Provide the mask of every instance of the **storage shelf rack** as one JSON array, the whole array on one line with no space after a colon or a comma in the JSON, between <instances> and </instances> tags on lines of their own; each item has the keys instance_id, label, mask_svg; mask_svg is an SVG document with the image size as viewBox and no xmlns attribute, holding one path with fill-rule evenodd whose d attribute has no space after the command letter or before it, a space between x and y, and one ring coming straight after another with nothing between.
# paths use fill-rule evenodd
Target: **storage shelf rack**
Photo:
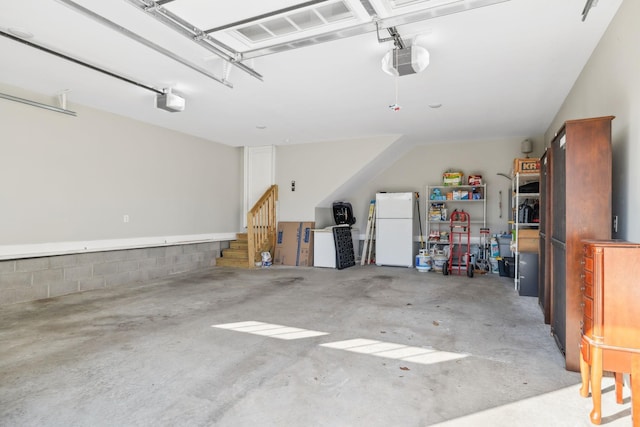
<instances>
[{"instance_id":1,"label":"storage shelf rack","mask_svg":"<svg viewBox=\"0 0 640 427\"><path fill-rule=\"evenodd\" d=\"M486 184L476 185L477 186L463 185L455 186L433 185L428 185L425 193L428 197L426 209L426 238L427 248L430 252L433 247L443 247L449 245L449 239L440 239L441 232L450 232L450 215L456 209L466 211L470 216L471 232L472 236L480 236L480 229L486 227ZM440 217L436 219L437 215L435 210L431 209L434 204L441 204ZM440 198L435 198L434 191L438 193ZM437 232L438 238L432 238Z\"/></svg>"},{"instance_id":2,"label":"storage shelf rack","mask_svg":"<svg viewBox=\"0 0 640 427\"><path fill-rule=\"evenodd\" d=\"M519 207L528 200L531 200L539 203L540 197L539 188L537 192L522 192L521 189L524 185L536 182L540 182L540 172L530 173L525 173L519 172L514 175L512 181L512 192L511 215L512 220L510 221L512 229L515 234L515 239L512 245L512 251L514 255L515 262L514 289L520 292L520 282L519 259L520 249L519 244L520 240L519 230L526 229L539 229L539 222L520 222Z\"/></svg>"}]
</instances>

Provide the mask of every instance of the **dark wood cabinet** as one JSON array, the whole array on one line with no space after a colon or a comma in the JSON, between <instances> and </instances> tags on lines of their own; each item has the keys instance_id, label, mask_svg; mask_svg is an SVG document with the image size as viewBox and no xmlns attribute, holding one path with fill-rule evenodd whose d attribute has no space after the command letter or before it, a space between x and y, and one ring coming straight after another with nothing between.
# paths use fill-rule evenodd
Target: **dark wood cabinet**
<instances>
[{"instance_id":1,"label":"dark wood cabinet","mask_svg":"<svg viewBox=\"0 0 640 427\"><path fill-rule=\"evenodd\" d=\"M640 287L637 282L640 275L640 244L618 241L588 241L583 242L582 304L583 310L580 369L582 376L582 387L579 393L586 398L589 394L590 383L593 402L593 410L590 415L591 421L600 425L601 417L601 380L603 371L614 372L616 377L616 401L622 403L622 382L621 373L629 373L632 377L632 405L634 425L640 425L640 305Z\"/></svg>"},{"instance_id":2,"label":"dark wood cabinet","mask_svg":"<svg viewBox=\"0 0 640 427\"><path fill-rule=\"evenodd\" d=\"M560 350L565 356L566 369L579 372L582 311L581 273L582 239L611 239L611 191L612 179L611 124L614 116L604 117L566 121L549 146L551 162L546 178L549 182L548 191L543 197L548 207L547 216L544 220L546 250L544 256L548 270L539 276L544 280L545 274L549 274L550 321L552 333Z\"/></svg>"}]
</instances>

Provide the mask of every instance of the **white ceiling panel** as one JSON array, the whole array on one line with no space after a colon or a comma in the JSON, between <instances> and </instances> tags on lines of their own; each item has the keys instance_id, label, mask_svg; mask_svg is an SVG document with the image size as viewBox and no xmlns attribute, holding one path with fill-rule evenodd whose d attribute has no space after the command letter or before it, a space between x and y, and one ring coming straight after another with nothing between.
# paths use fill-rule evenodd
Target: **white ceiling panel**
<instances>
[{"instance_id":1,"label":"white ceiling panel","mask_svg":"<svg viewBox=\"0 0 640 427\"><path fill-rule=\"evenodd\" d=\"M175 0L165 4L165 7L204 30L226 25L235 22L269 13L275 10L279 10L289 8L304 2L299 0L252 0L230 1L190 0Z\"/></svg>"},{"instance_id":2,"label":"white ceiling panel","mask_svg":"<svg viewBox=\"0 0 640 427\"><path fill-rule=\"evenodd\" d=\"M79 4L185 61L220 78L228 77L233 90L197 71L54 0L0 1L0 32L18 29L34 34L25 43L8 36L0 36L0 84L33 92L37 98L53 98L64 89L71 109L75 103L93 107L232 146L301 143L398 133L417 143L500 137L528 137L545 131L618 8L622 0L600 1L583 23L580 19L585 0L512 0L395 26L405 43L417 42L430 52L431 64L421 73L396 78L381 72L381 57L394 46L392 41L379 42L374 23L358 0L348 1L364 31L349 37L349 29L313 36L303 46L287 40L286 25L271 27L273 33L285 32L268 43L281 43L284 48L274 55L264 51L242 63L263 76L262 81L235 67L226 67L218 56L131 5L128 0L76 0ZM223 2L198 0L176 0L164 6L199 27L226 25L301 3L290 1L261 1ZM186 110L176 114L154 108L155 92L30 47L27 43L42 45L155 89L171 88L186 99ZM397 101L401 108L397 113L388 108ZM383 25L379 36L388 39L389 33ZM482 0L466 0L463 5L480 4ZM245 49L249 48L236 37L234 42ZM438 109L428 107L433 104L443 104Z\"/></svg>"}]
</instances>

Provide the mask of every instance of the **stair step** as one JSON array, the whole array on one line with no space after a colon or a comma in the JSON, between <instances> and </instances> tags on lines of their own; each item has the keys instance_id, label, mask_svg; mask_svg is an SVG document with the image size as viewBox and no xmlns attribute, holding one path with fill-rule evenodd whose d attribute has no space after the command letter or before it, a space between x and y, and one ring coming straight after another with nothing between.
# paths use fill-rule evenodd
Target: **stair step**
<instances>
[{"instance_id":1,"label":"stair step","mask_svg":"<svg viewBox=\"0 0 640 427\"><path fill-rule=\"evenodd\" d=\"M231 241L230 244L230 249L241 249L247 251L248 249L248 242L246 241L241 241L235 240L237 241Z\"/></svg>"},{"instance_id":2,"label":"stair step","mask_svg":"<svg viewBox=\"0 0 640 427\"><path fill-rule=\"evenodd\" d=\"M248 260L248 253L246 249L239 249L227 248L229 249L224 249L222 250L223 258L227 258L240 259Z\"/></svg>"},{"instance_id":3,"label":"stair step","mask_svg":"<svg viewBox=\"0 0 640 427\"><path fill-rule=\"evenodd\" d=\"M245 268L249 268L248 261L245 259L239 259L220 257L221 258L216 258L216 266L227 267Z\"/></svg>"},{"instance_id":4,"label":"stair step","mask_svg":"<svg viewBox=\"0 0 640 427\"><path fill-rule=\"evenodd\" d=\"M231 241L228 248L222 250L222 257L216 258L216 265L220 266L224 266L244 268L250 268L248 258L248 237L247 233L236 233L237 240ZM258 251L255 255L255 262L261 262L261 255ZM272 250L272 244L270 245L268 241L264 250Z\"/></svg>"}]
</instances>

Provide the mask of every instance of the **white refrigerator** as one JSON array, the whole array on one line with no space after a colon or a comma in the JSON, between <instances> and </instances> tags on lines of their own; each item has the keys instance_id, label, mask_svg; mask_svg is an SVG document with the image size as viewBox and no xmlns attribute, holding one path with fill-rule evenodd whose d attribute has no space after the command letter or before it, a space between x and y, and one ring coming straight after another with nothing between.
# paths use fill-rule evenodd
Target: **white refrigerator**
<instances>
[{"instance_id":1,"label":"white refrigerator","mask_svg":"<svg viewBox=\"0 0 640 427\"><path fill-rule=\"evenodd\" d=\"M415 194L411 191L401 193L376 193L376 229L375 252L376 265L413 267L416 253L414 246L414 239L415 229L413 216L415 201Z\"/></svg>"}]
</instances>

